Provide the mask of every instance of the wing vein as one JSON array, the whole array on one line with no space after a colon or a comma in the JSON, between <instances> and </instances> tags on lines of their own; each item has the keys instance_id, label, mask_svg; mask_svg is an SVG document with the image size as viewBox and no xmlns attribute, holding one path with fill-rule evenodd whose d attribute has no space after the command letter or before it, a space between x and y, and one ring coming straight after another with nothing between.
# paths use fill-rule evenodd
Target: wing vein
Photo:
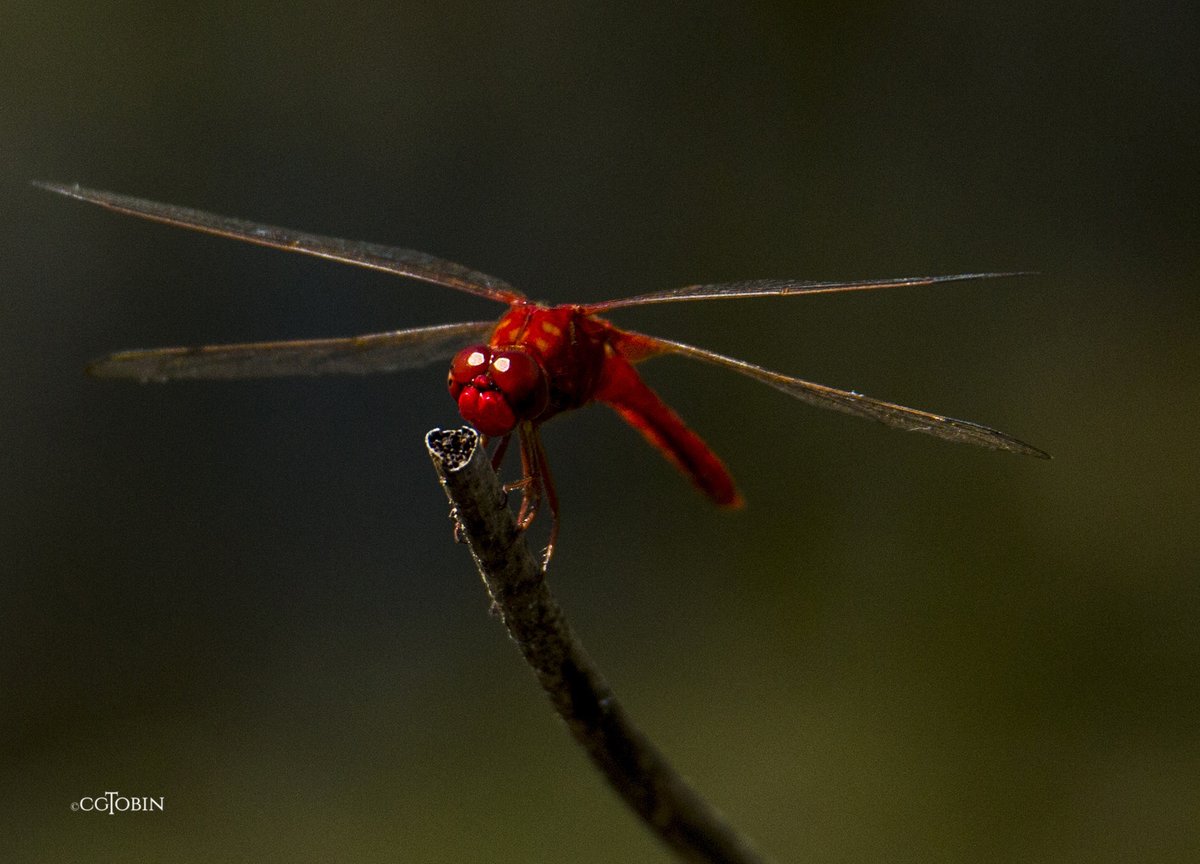
<instances>
[{"instance_id":1,"label":"wing vein","mask_svg":"<svg viewBox=\"0 0 1200 864\"><path fill-rule=\"evenodd\" d=\"M108 378L131 378L145 382L190 379L238 379L392 372L425 366L450 357L466 343L487 338L495 322L466 322L344 338L249 343L123 351L95 361L87 370L94 376Z\"/></svg>"},{"instance_id":2,"label":"wing vein","mask_svg":"<svg viewBox=\"0 0 1200 864\"><path fill-rule=\"evenodd\" d=\"M619 308L691 300L703 300L848 292L928 285L932 284L1031 275L1027 272L983 272L951 275L905 277L900 278L835 282L786 279L749 280L729 283L692 285L591 304L584 308L592 314Z\"/></svg>"},{"instance_id":3,"label":"wing vein","mask_svg":"<svg viewBox=\"0 0 1200 864\"><path fill-rule=\"evenodd\" d=\"M876 399L856 393L822 385L778 373L753 364L683 343L625 330L633 355L639 360L666 353L677 354L727 368L766 384L804 403L876 421L895 428L922 433L946 440L1049 459L1049 454L1006 433L975 423Z\"/></svg>"},{"instance_id":4,"label":"wing vein","mask_svg":"<svg viewBox=\"0 0 1200 864\"><path fill-rule=\"evenodd\" d=\"M219 215L204 211L73 185L36 181L33 185L65 196L96 204L112 211L170 225L286 251L290 251L407 277L452 288L499 302L510 303L523 298L523 294L503 280L428 254L398 247L331 237Z\"/></svg>"}]
</instances>

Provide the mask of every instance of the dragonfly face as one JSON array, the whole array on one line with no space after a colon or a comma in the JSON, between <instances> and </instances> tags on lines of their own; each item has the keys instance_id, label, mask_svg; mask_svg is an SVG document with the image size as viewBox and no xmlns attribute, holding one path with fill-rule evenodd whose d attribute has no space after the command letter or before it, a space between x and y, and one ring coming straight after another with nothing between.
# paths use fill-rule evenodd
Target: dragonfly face
<instances>
[{"instance_id":1,"label":"dragonfly face","mask_svg":"<svg viewBox=\"0 0 1200 864\"><path fill-rule=\"evenodd\" d=\"M452 361L448 378L448 390L457 403L462 417L485 435L495 437L510 434L519 422L535 420L544 412L549 401L549 387L546 373L536 359L520 348L495 349L483 343L462 349Z\"/></svg>"}]
</instances>

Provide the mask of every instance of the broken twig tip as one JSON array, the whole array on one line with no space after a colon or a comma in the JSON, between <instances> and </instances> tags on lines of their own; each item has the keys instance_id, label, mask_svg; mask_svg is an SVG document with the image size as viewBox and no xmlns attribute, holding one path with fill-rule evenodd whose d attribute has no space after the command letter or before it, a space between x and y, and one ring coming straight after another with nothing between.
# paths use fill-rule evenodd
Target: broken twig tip
<instances>
[{"instance_id":1,"label":"broken twig tip","mask_svg":"<svg viewBox=\"0 0 1200 864\"><path fill-rule=\"evenodd\" d=\"M469 462L479 443L479 434L469 426L450 430L434 429L426 435L426 445L431 455L450 473L459 470Z\"/></svg>"}]
</instances>

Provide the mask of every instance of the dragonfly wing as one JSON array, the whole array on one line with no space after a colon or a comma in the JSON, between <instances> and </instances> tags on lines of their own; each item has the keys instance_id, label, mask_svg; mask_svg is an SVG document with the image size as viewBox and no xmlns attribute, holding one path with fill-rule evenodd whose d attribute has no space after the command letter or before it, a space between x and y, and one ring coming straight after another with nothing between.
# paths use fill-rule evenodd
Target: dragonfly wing
<instances>
[{"instance_id":1,"label":"dragonfly wing","mask_svg":"<svg viewBox=\"0 0 1200 864\"><path fill-rule=\"evenodd\" d=\"M323 236L218 215L206 212L68 184L35 182L40 188L99 205L113 211L167 224L283 250L292 251L412 278L452 288L504 303L522 299L524 295L502 280L421 252L371 243Z\"/></svg>"},{"instance_id":2,"label":"dragonfly wing","mask_svg":"<svg viewBox=\"0 0 1200 864\"><path fill-rule=\"evenodd\" d=\"M639 360L666 353L674 353L728 368L760 381L806 403L877 421L902 430L925 433L942 439L1049 459L1049 454L1003 432L978 424L871 398L854 392L841 390L777 373L759 366L685 344L629 331L617 331L622 335L617 344L623 354L627 351Z\"/></svg>"},{"instance_id":3,"label":"dragonfly wing","mask_svg":"<svg viewBox=\"0 0 1200 864\"><path fill-rule=\"evenodd\" d=\"M422 367L450 357L465 344L484 340L495 326L494 322L471 322L425 327L357 337L140 350L120 352L97 361L88 368L91 375L108 378L133 378L144 382L186 379L239 379L309 375L362 374Z\"/></svg>"},{"instance_id":4,"label":"dragonfly wing","mask_svg":"<svg viewBox=\"0 0 1200 864\"><path fill-rule=\"evenodd\" d=\"M682 301L769 296L781 296L873 290L1025 275L1030 275L1024 272L987 272L949 275L907 277L892 279L840 282L776 279L754 280L720 284L693 285L592 304L585 307L589 314L604 312L617 308Z\"/></svg>"}]
</instances>

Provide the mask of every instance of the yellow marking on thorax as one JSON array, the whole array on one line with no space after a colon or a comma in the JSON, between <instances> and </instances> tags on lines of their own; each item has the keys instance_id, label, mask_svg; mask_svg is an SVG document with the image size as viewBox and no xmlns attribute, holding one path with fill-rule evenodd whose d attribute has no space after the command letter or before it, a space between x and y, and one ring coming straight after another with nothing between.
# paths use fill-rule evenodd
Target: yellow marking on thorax
<instances>
[{"instance_id":1,"label":"yellow marking on thorax","mask_svg":"<svg viewBox=\"0 0 1200 864\"><path fill-rule=\"evenodd\" d=\"M497 329L494 334L493 341L500 342L507 344L514 344L519 341L529 322L529 317L527 314L524 319L519 321L508 321L505 326Z\"/></svg>"},{"instance_id":2,"label":"yellow marking on thorax","mask_svg":"<svg viewBox=\"0 0 1200 864\"><path fill-rule=\"evenodd\" d=\"M551 354L557 346L563 331L561 327L551 321L543 319L538 324L537 330L541 331L527 334L527 342L540 353L547 356Z\"/></svg>"}]
</instances>

